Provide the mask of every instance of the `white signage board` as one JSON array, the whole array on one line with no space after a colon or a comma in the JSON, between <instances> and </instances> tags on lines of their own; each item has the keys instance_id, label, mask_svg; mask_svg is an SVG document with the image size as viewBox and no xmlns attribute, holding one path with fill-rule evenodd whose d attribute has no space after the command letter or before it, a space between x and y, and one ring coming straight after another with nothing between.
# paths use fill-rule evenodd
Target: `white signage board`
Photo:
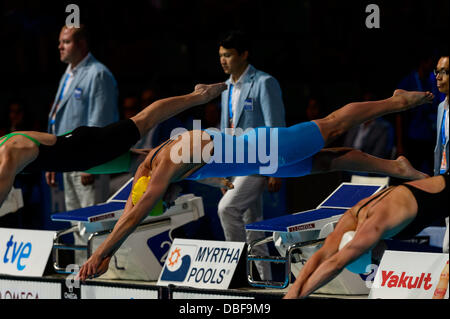
<instances>
[{"instance_id":1,"label":"white signage board","mask_svg":"<svg viewBox=\"0 0 450 319\"><path fill-rule=\"evenodd\" d=\"M158 285L165 286L172 285L208 289L227 289L232 279L238 263L246 243L238 242L210 241L182 239L175 239L169 251L164 265L159 277Z\"/></svg>"},{"instance_id":2,"label":"white signage board","mask_svg":"<svg viewBox=\"0 0 450 319\"><path fill-rule=\"evenodd\" d=\"M112 287L101 286L91 285L81 285L81 298L84 299L158 299L158 291L156 290L136 289L132 288Z\"/></svg>"},{"instance_id":3,"label":"white signage board","mask_svg":"<svg viewBox=\"0 0 450 319\"><path fill-rule=\"evenodd\" d=\"M54 231L25 230L21 229L16 229L0 228L0 274L5 274L9 275L38 277L42 276L53 246Z\"/></svg>"},{"instance_id":4,"label":"white signage board","mask_svg":"<svg viewBox=\"0 0 450 319\"><path fill-rule=\"evenodd\" d=\"M449 255L441 253L429 253L394 251L386 251L383 256L370 291L369 298L376 299L448 299L449 267L448 263Z\"/></svg>"}]
</instances>

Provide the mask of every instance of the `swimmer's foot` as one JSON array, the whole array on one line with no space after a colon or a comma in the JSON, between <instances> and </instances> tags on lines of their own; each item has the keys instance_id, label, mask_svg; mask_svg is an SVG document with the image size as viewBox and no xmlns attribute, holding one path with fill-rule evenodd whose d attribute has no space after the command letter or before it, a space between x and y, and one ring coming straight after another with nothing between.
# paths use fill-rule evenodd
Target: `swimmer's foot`
<instances>
[{"instance_id":1,"label":"swimmer's foot","mask_svg":"<svg viewBox=\"0 0 450 319\"><path fill-rule=\"evenodd\" d=\"M399 101L399 109L396 111L403 111L419 105L430 103L433 101L434 96L431 92L407 91L399 89L394 91L393 98Z\"/></svg>"},{"instance_id":2,"label":"swimmer's foot","mask_svg":"<svg viewBox=\"0 0 450 319\"><path fill-rule=\"evenodd\" d=\"M397 163L398 167L398 171L399 173L397 177L405 179L413 180L422 179L429 177L429 175L421 172L415 169L411 164L408 159L403 156L399 156L395 161Z\"/></svg>"},{"instance_id":3,"label":"swimmer's foot","mask_svg":"<svg viewBox=\"0 0 450 319\"><path fill-rule=\"evenodd\" d=\"M217 97L223 91L228 87L225 83L221 82L222 83L210 84L211 85L203 84L198 84L195 86L194 93L198 93L202 98L202 103L206 103Z\"/></svg>"}]
</instances>

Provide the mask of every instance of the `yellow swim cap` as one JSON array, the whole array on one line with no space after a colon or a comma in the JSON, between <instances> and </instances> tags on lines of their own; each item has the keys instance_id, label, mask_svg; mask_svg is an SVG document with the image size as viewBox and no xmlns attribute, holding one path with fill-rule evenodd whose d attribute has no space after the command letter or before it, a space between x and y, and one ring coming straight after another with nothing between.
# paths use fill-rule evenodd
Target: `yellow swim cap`
<instances>
[{"instance_id":1,"label":"yellow swim cap","mask_svg":"<svg viewBox=\"0 0 450 319\"><path fill-rule=\"evenodd\" d=\"M132 192L132 202L135 206L145 192L147 188L149 182L151 178L150 176L143 176L141 177L140 177L133 187Z\"/></svg>"},{"instance_id":2,"label":"yellow swim cap","mask_svg":"<svg viewBox=\"0 0 450 319\"><path fill-rule=\"evenodd\" d=\"M151 178L150 176L143 176L139 178L135 184L132 189L132 201L133 205L136 205L139 201L145 192L147 188L149 182ZM164 210L163 206L163 202L164 201L160 200L158 202L149 214L151 216L158 216L163 214Z\"/></svg>"}]
</instances>

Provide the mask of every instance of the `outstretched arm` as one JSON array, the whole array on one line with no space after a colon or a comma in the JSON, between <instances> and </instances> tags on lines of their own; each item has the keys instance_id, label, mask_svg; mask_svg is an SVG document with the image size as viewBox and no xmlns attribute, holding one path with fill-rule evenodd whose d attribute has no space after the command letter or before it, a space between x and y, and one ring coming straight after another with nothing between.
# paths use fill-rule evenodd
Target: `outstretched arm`
<instances>
[{"instance_id":1,"label":"outstretched arm","mask_svg":"<svg viewBox=\"0 0 450 319\"><path fill-rule=\"evenodd\" d=\"M376 157L363 152L359 150L345 147L339 147L335 148L326 148L314 155L312 173L320 173L332 171L342 171L363 172L380 174L405 179L415 180L429 177L428 175L416 170L405 157L401 156L394 160L389 160Z\"/></svg>"},{"instance_id":2,"label":"outstretched arm","mask_svg":"<svg viewBox=\"0 0 450 319\"><path fill-rule=\"evenodd\" d=\"M135 123L143 137L150 129L170 118L191 107L206 103L218 96L223 91L228 87L225 83L217 83L209 85L199 84L195 86L195 90L189 94L166 98L158 100L149 105L136 115L131 118Z\"/></svg>"},{"instance_id":3,"label":"outstretched arm","mask_svg":"<svg viewBox=\"0 0 450 319\"><path fill-rule=\"evenodd\" d=\"M146 191L137 204L134 207L131 202L131 194L128 200L123 214L119 219L111 233L101 245L97 249L89 259L82 267L77 277L83 281L89 278L99 276L107 271L110 259L115 252L127 238L137 227L148 214L155 205L163 196L170 182L171 175L165 173L165 170L162 166L160 170L155 170L149 183ZM137 180L140 173L139 169L134 179Z\"/></svg>"},{"instance_id":4,"label":"outstretched arm","mask_svg":"<svg viewBox=\"0 0 450 319\"><path fill-rule=\"evenodd\" d=\"M309 258L301 270L293 284L284 298L287 299L298 298L306 281L307 281L320 265L337 253L340 242L344 233L350 230L356 230L356 220L353 216L352 211L354 209L350 209L341 217L332 233L328 235L322 247Z\"/></svg>"}]
</instances>

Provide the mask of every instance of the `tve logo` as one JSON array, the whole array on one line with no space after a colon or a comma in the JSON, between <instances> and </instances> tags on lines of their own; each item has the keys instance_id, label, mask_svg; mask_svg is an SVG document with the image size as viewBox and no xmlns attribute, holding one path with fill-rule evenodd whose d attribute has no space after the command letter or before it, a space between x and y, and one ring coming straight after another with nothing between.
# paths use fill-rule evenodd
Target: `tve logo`
<instances>
[{"instance_id":1,"label":"tve logo","mask_svg":"<svg viewBox=\"0 0 450 319\"><path fill-rule=\"evenodd\" d=\"M170 284L200 288L219 289L227 289L231 281L243 250L245 243L235 242L207 241L180 239L175 239L169 252L166 261L159 278L158 285L166 286Z\"/></svg>"},{"instance_id":2,"label":"tve logo","mask_svg":"<svg viewBox=\"0 0 450 319\"><path fill-rule=\"evenodd\" d=\"M18 246L18 242L13 241L15 235L11 235L10 239L6 244L6 251L3 257L3 263L7 264L8 263L16 264L18 271L22 271L25 269L26 265L22 263L23 260L29 258L31 253L32 247L31 241L26 243L22 242Z\"/></svg>"},{"instance_id":3,"label":"tve logo","mask_svg":"<svg viewBox=\"0 0 450 319\"><path fill-rule=\"evenodd\" d=\"M0 273L9 275L30 276L42 276L50 253L52 249L54 236L55 232L51 231L41 231L13 229L0 228Z\"/></svg>"}]
</instances>

